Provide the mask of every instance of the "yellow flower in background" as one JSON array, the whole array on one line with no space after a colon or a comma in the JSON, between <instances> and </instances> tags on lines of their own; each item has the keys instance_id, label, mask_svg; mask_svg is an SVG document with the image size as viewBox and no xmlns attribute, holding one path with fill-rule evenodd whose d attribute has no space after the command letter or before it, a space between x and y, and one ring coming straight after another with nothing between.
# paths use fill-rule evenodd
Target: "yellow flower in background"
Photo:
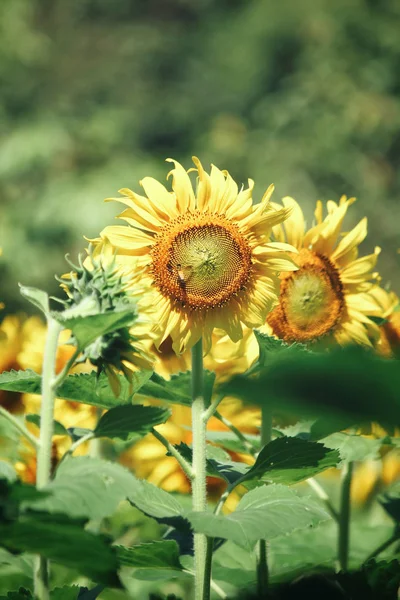
<instances>
[{"instance_id":1,"label":"yellow flower in background","mask_svg":"<svg viewBox=\"0 0 400 600\"><path fill-rule=\"evenodd\" d=\"M386 320L380 327L380 337L377 346L378 352L384 356L390 357L394 354L398 354L400 347L400 313L399 309L400 303L397 294L393 291L388 291L380 287L375 287L370 293L380 305L382 309L382 317Z\"/></svg>"},{"instance_id":2,"label":"yellow flower in background","mask_svg":"<svg viewBox=\"0 0 400 600\"><path fill-rule=\"evenodd\" d=\"M25 362L23 358L24 349L30 340L34 339L36 334L40 335L44 326L41 320L37 317L33 317L27 318L23 315L7 315L0 324L0 372L4 371L25 369ZM0 404L11 412L23 412L23 406L21 394L10 392L0 391ZM35 369L36 363L34 362L29 368Z\"/></svg>"},{"instance_id":3,"label":"yellow flower in background","mask_svg":"<svg viewBox=\"0 0 400 600\"><path fill-rule=\"evenodd\" d=\"M338 204L332 201L327 202L327 216L323 218L322 202L318 201L315 213L316 225L307 231L302 210L293 198L283 198L283 205L293 210L283 226L277 225L273 230L276 240L280 242L286 241L296 247L299 253L292 258L300 268L297 272L281 272L281 291L278 305L267 318L267 323L276 336L288 342L309 342L325 336L340 344L354 343L371 346L371 338L379 339L379 327L368 317L373 316L382 316L382 308L371 292L377 284L377 273L373 273L380 250L376 247L373 254L358 257L358 246L367 236L367 219L362 219L350 232L341 234L343 221L349 207L354 201L343 196Z\"/></svg>"},{"instance_id":4,"label":"yellow flower in background","mask_svg":"<svg viewBox=\"0 0 400 600\"><path fill-rule=\"evenodd\" d=\"M174 164L172 171L172 193L154 178L146 177L140 182L147 196L142 196L127 189L119 190L123 197L115 200L122 202L128 207L118 216L130 225L105 227L97 244L108 240L116 250L116 261L145 286L153 290L144 298L143 309L152 311L157 348L169 335L173 342L173 350L178 354L191 347L203 336L206 351L210 350L213 328L223 329L233 341L238 342L243 336L242 324L252 327L263 325L268 312L276 301L279 284L275 272L296 270L297 266L286 252L296 250L286 244L270 242L271 229L290 215L291 207L273 207L269 201L274 187L268 189L260 204L254 206L252 200L253 181L249 180L249 188L240 190L228 173L212 166L210 174L206 173L198 159L194 158L198 179L197 193L195 194L188 174L180 164L170 159Z\"/></svg>"}]
</instances>

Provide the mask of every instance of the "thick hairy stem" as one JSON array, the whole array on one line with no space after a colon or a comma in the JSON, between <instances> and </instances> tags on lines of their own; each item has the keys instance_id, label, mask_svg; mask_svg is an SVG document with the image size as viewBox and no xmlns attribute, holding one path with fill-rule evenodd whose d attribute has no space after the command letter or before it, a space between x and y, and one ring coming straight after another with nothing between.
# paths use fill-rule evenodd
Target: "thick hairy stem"
<instances>
[{"instance_id":1,"label":"thick hairy stem","mask_svg":"<svg viewBox=\"0 0 400 600\"><path fill-rule=\"evenodd\" d=\"M37 470L36 485L37 489L42 489L47 485L51 477L51 465L52 441L54 426L54 407L56 387L56 359L59 335L62 327L53 319L49 316L47 333L42 372L42 393L41 414L39 448L37 454ZM35 596L40 600L49 600L49 586L48 561L44 558L39 556L36 561L34 577L34 584Z\"/></svg>"},{"instance_id":2,"label":"thick hairy stem","mask_svg":"<svg viewBox=\"0 0 400 600\"><path fill-rule=\"evenodd\" d=\"M192 507L194 512L202 512L206 510L206 424L203 417L205 410L205 405L203 391L203 357L202 340L200 339L192 349L192 421L193 443L193 456L192 469L193 473L192 486ZM206 559L207 539L204 534L194 533L194 540L195 584L195 600L204 600L209 597L209 581L207 586L204 586L204 576Z\"/></svg>"},{"instance_id":3,"label":"thick hairy stem","mask_svg":"<svg viewBox=\"0 0 400 600\"><path fill-rule=\"evenodd\" d=\"M344 571L348 570L350 519L350 496L353 467L353 462L349 462L344 465L342 472L341 493L339 519L338 553L338 558L339 568Z\"/></svg>"},{"instance_id":4,"label":"thick hairy stem","mask_svg":"<svg viewBox=\"0 0 400 600\"><path fill-rule=\"evenodd\" d=\"M268 568L267 545L266 540L260 540L258 550L257 575L257 581L258 593L260 597L266 596L268 588L268 583L269 575ZM265 406L262 407L261 434L261 449L271 441L272 433L272 415L270 409Z\"/></svg>"}]
</instances>

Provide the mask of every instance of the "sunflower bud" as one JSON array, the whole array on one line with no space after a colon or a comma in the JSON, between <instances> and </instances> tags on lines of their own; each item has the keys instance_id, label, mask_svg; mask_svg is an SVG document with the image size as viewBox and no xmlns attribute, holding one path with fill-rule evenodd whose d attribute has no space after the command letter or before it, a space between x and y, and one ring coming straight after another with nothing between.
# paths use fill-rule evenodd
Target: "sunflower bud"
<instances>
[{"instance_id":1,"label":"sunflower bud","mask_svg":"<svg viewBox=\"0 0 400 600\"><path fill-rule=\"evenodd\" d=\"M127 279L116 266L110 247L98 257L93 252L93 248L90 244L87 258L83 261L79 255L79 264L75 265L66 257L73 270L59 279L67 296L66 300L61 301L65 307L63 314L64 318L69 319L76 317L88 317L113 313L130 313L127 325L99 336L83 350L79 362L89 361L97 369L98 375L105 371L115 395L119 395L121 386L118 373L122 372L128 380L132 382L132 373L139 368L151 369L151 359L141 347L139 339L134 332L139 320L134 294L131 288L127 291Z\"/></svg>"}]
</instances>

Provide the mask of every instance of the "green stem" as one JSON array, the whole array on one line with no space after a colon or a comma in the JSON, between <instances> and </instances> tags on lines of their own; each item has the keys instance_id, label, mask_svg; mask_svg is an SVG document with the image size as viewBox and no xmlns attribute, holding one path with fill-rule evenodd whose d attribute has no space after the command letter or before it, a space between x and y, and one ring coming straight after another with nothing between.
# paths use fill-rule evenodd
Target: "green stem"
<instances>
[{"instance_id":1,"label":"green stem","mask_svg":"<svg viewBox=\"0 0 400 600\"><path fill-rule=\"evenodd\" d=\"M206 495L206 424L203 417L205 410L205 405L203 391L203 357L202 338L193 347L191 352L192 356L192 412L193 456L192 467L193 471L192 488L192 507L194 512L204 512L207 506ZM204 587L204 578L207 544L207 539L204 534L194 533L194 555L195 577L195 600L206 600L209 596L210 583Z\"/></svg>"},{"instance_id":2,"label":"green stem","mask_svg":"<svg viewBox=\"0 0 400 600\"><path fill-rule=\"evenodd\" d=\"M331 515L338 524L339 521L339 514L333 505L328 495L325 490L320 484L317 480L312 477L307 479L307 483L315 492L318 496L324 503Z\"/></svg>"},{"instance_id":3,"label":"green stem","mask_svg":"<svg viewBox=\"0 0 400 600\"><path fill-rule=\"evenodd\" d=\"M54 383L56 388L62 383L69 372L74 365L76 360L80 353L80 351L76 350L72 356L64 366L60 373L56 376L55 381Z\"/></svg>"},{"instance_id":4,"label":"green stem","mask_svg":"<svg viewBox=\"0 0 400 600\"><path fill-rule=\"evenodd\" d=\"M203 420L207 423L211 417L215 414L216 417L219 418L217 415L217 409L219 405L224 398L224 394L219 394L203 414Z\"/></svg>"},{"instance_id":5,"label":"green stem","mask_svg":"<svg viewBox=\"0 0 400 600\"><path fill-rule=\"evenodd\" d=\"M267 540L260 540L258 548L257 577L257 581L258 593L260 597L265 597L268 590L269 571L268 573ZM272 414L268 406L263 405L261 413L261 449L271 441L272 433Z\"/></svg>"},{"instance_id":6,"label":"green stem","mask_svg":"<svg viewBox=\"0 0 400 600\"><path fill-rule=\"evenodd\" d=\"M0 406L0 416L2 416L10 422L34 447L37 450L39 446L39 440L33 435L29 431L20 421L5 409Z\"/></svg>"},{"instance_id":7,"label":"green stem","mask_svg":"<svg viewBox=\"0 0 400 600\"><path fill-rule=\"evenodd\" d=\"M84 443L90 440L94 437L94 433L95 432L91 431L85 435L80 438L73 443L67 451L63 455L58 463L57 468L57 470L65 459L73 454L76 449Z\"/></svg>"},{"instance_id":8,"label":"green stem","mask_svg":"<svg viewBox=\"0 0 400 600\"><path fill-rule=\"evenodd\" d=\"M340 502L339 523L338 550L338 558L339 568L345 572L348 568L349 546L350 511L350 496L353 467L353 462L347 462L342 469L341 496Z\"/></svg>"},{"instance_id":9,"label":"green stem","mask_svg":"<svg viewBox=\"0 0 400 600\"><path fill-rule=\"evenodd\" d=\"M256 453L256 449L254 445L246 438L244 434L241 433L239 429L235 427L232 423L217 411L215 413L215 417L221 421L224 425L230 429L243 444L243 445L249 453L249 454L253 455Z\"/></svg>"},{"instance_id":10,"label":"green stem","mask_svg":"<svg viewBox=\"0 0 400 600\"><path fill-rule=\"evenodd\" d=\"M42 395L39 448L37 455L37 470L36 485L37 489L42 489L47 485L51 477L51 459L52 441L54 426L54 407L56 387L56 373L55 368L59 334L61 330L61 326L52 317L48 317L48 327L44 355L42 374ZM44 557L39 556L36 561L36 566L34 574L34 584L35 596L40 600L49 600L50 595L49 590L49 567L48 562Z\"/></svg>"},{"instance_id":11,"label":"green stem","mask_svg":"<svg viewBox=\"0 0 400 600\"><path fill-rule=\"evenodd\" d=\"M191 480L193 479L193 471L192 467L185 459L175 447L161 434L157 430L153 428L151 431L154 436L161 442L168 451L177 461L188 478Z\"/></svg>"}]
</instances>

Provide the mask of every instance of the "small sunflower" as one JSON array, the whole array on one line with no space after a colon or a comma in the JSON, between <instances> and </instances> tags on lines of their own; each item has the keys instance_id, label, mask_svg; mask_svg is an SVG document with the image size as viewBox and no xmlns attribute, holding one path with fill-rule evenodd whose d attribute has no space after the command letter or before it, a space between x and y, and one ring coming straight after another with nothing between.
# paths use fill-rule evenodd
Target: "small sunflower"
<instances>
[{"instance_id":1,"label":"small sunflower","mask_svg":"<svg viewBox=\"0 0 400 600\"><path fill-rule=\"evenodd\" d=\"M377 247L371 255L358 257L358 246L367 236L367 219L362 219L349 233L341 234L342 224L349 207L354 201L343 196L338 204L332 201L327 202L327 215L324 219L322 203L318 200L315 212L316 225L307 231L302 210L294 199L288 197L283 199L283 207L293 209L284 226L278 225L273 228L275 239L280 242L286 242L295 246L299 253L292 258L300 268L295 272L282 272L279 303L267 317L267 323L277 337L286 341L308 343L324 337L326 341L331 340L342 345L353 343L371 346L371 337L379 339L379 326L368 317L374 316L378 317L382 316L382 307L371 292L377 284L378 274L373 272L381 249Z\"/></svg>"},{"instance_id":2,"label":"small sunflower","mask_svg":"<svg viewBox=\"0 0 400 600\"><path fill-rule=\"evenodd\" d=\"M191 347L204 335L206 351L210 348L213 328L223 329L235 343L243 337L242 324L252 327L263 325L268 312L276 302L279 285L276 272L297 270L297 265L287 254L296 250L284 243L270 243L271 228L284 221L291 212L291 207L273 207L269 201L274 187L269 187L260 204L254 206L252 200L253 181L249 180L249 188L240 190L229 174L213 166L209 175L205 172L199 160L194 158L198 179L197 193L195 194L188 174L180 164L170 159L174 164L172 171L172 193L160 183L148 176L140 182L147 196L139 195L128 189L119 190L123 197L118 199L128 207L118 216L130 226L109 226L104 229L97 244L101 245L107 239L116 250L116 263L135 274L142 285L153 290L146 297L142 305L153 313L156 346L159 347L168 336L172 337L174 351L178 354Z\"/></svg>"}]
</instances>

